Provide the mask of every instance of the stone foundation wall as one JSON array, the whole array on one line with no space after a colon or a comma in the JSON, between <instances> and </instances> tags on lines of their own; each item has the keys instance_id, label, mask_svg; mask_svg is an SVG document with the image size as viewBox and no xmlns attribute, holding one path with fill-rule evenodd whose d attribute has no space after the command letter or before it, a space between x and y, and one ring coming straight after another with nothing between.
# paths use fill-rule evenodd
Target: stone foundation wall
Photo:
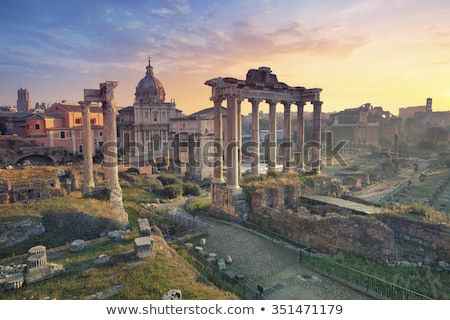
<instances>
[{"instance_id":1,"label":"stone foundation wall","mask_svg":"<svg viewBox=\"0 0 450 320\"><path fill-rule=\"evenodd\" d=\"M395 231L396 236L404 242L416 243L425 250L414 251L414 255L418 256L419 259L422 251L422 258L428 258L432 260L438 259L443 260L450 261L450 228L446 225L432 224L404 219L394 216L382 215L379 219L390 228ZM437 250L436 257L429 256L431 250L427 250L426 248L434 249L433 251Z\"/></svg>"},{"instance_id":2,"label":"stone foundation wall","mask_svg":"<svg viewBox=\"0 0 450 320\"><path fill-rule=\"evenodd\" d=\"M404 259L415 262L434 263L440 260L450 261L450 228L445 225L433 225L422 222L409 220L394 216L378 215L356 215L345 209L341 209L332 205L314 206L314 213L302 206L301 199L303 194L310 194L310 189L297 186L285 186L284 188L276 189L259 190L252 193L250 199L249 221L287 237L309 246L315 251L333 255L342 252L347 252L362 256L375 261L384 262L388 259Z\"/></svg>"},{"instance_id":3,"label":"stone foundation wall","mask_svg":"<svg viewBox=\"0 0 450 320\"><path fill-rule=\"evenodd\" d=\"M210 214L215 217L221 219L225 220L229 220L239 222L246 221L248 217L249 208L243 194L242 189L236 189L228 188L224 185L214 184L214 182L211 186L211 191L213 208L211 209Z\"/></svg>"},{"instance_id":4,"label":"stone foundation wall","mask_svg":"<svg viewBox=\"0 0 450 320\"><path fill-rule=\"evenodd\" d=\"M372 218L356 215L351 215L345 216L335 213L328 213L324 216L287 210L281 210L274 208L268 208L262 213L252 213L250 216L250 221L259 225L309 246L315 251L332 255L342 252L347 252L362 256L375 261L385 261L386 257L391 257L395 255L395 249L394 232L384 224Z\"/></svg>"},{"instance_id":5,"label":"stone foundation wall","mask_svg":"<svg viewBox=\"0 0 450 320\"><path fill-rule=\"evenodd\" d=\"M35 189L24 190L14 191L9 191L8 193L4 193L0 194L0 204L7 204L19 202L32 201L36 201L54 198L57 197L62 197L68 194L65 189L57 188L59 189L41 188L37 188Z\"/></svg>"}]
</instances>

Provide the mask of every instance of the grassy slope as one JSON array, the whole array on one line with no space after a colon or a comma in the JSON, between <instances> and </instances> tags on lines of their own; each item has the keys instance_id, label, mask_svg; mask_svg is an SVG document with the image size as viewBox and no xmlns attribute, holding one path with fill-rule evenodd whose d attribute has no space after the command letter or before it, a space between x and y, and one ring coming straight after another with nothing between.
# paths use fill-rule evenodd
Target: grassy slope
<instances>
[{"instance_id":1,"label":"grassy slope","mask_svg":"<svg viewBox=\"0 0 450 320\"><path fill-rule=\"evenodd\" d=\"M48 253L48 262L62 264L66 270L65 274L59 277L24 287L19 290L0 295L0 299L43 299L48 297L59 299L84 299L98 292L104 292L115 285L123 285L122 291L110 299L160 299L164 293L172 289L181 289L184 299L210 299L214 300L231 299L239 299L234 295L204 282L202 277L172 249L168 246L162 237L153 234L154 245L151 257L132 260L126 259L123 253L132 250L134 238L138 236L136 231L131 231L122 242L112 242L102 238L90 241L83 252L71 253L66 246L55 250L59 253ZM109 204L105 201L93 199L83 199L80 192L72 192L67 197L24 204L16 204L2 207L0 211L0 221L7 221L28 217L42 221L46 227L44 235L32 238L12 247L0 249L0 258L16 256L16 261L25 262L26 256L18 256L25 254L30 247L37 245L45 245L47 249L65 245L76 239L94 239L103 231L114 229L114 223L109 214ZM136 230L137 218L154 216L151 212L140 207L139 202L147 202L155 198L146 188L154 182L150 178L131 176L123 176L124 205L129 215L131 229ZM106 265L100 267L92 262L101 254L111 255L113 259ZM74 220L87 222L81 227L65 223L66 218L75 214ZM132 263L141 260L146 263L128 271L124 269ZM10 262L10 258L0 261L4 265Z\"/></svg>"}]
</instances>

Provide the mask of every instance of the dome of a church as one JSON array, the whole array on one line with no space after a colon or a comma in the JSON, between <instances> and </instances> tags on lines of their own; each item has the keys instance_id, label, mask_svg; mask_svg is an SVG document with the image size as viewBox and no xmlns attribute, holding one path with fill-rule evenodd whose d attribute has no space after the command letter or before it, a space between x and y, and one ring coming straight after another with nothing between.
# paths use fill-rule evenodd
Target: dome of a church
<instances>
[{"instance_id":1,"label":"dome of a church","mask_svg":"<svg viewBox=\"0 0 450 320\"><path fill-rule=\"evenodd\" d=\"M149 63L146 69L146 76L140 80L136 88L135 99L135 103L152 103L150 104L159 103L165 103L165 93L164 88L161 82L155 77L153 72L153 68L149 58Z\"/></svg>"}]
</instances>

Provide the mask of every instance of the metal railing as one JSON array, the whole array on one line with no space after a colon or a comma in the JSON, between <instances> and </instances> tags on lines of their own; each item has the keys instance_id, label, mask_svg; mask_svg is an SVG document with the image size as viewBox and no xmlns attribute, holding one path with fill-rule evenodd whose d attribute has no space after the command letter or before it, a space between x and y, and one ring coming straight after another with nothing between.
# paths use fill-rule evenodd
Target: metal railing
<instances>
[{"instance_id":1,"label":"metal railing","mask_svg":"<svg viewBox=\"0 0 450 320\"><path fill-rule=\"evenodd\" d=\"M257 290L257 286L252 284L247 280L237 277L234 273L224 270L222 270L216 265L207 260L205 256L199 253L192 248L186 246L182 239L186 238L187 235L185 231L180 238L178 235L173 237L173 242L185 248L189 255L195 259L202 267L204 274L208 280L223 290L227 290L234 293L242 299L247 300L261 300L265 299L264 295ZM199 230L190 230L189 233L198 234Z\"/></svg>"},{"instance_id":2,"label":"metal railing","mask_svg":"<svg viewBox=\"0 0 450 320\"><path fill-rule=\"evenodd\" d=\"M327 276L331 277L339 282L344 283L363 292L365 292L375 297L383 299L402 300L431 300L431 298L419 293L397 285L355 269L341 264L335 261L307 251L299 248L299 262L322 274L325 272Z\"/></svg>"}]
</instances>

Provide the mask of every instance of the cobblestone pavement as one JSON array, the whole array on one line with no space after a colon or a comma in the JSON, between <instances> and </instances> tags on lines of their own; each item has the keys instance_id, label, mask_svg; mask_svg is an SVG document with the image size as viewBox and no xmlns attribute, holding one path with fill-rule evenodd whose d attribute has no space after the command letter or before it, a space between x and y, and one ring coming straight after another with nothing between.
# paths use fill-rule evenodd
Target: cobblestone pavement
<instances>
[{"instance_id":1,"label":"cobblestone pavement","mask_svg":"<svg viewBox=\"0 0 450 320\"><path fill-rule=\"evenodd\" d=\"M203 219L208 225L208 235L204 251L216 253L220 257L230 256L233 260L226 269L243 276L248 282L256 287L258 284L264 288L264 295L267 299L276 300L367 300L371 298L359 292L327 278L299 264L298 259L298 254L293 251L245 229L215 220Z\"/></svg>"}]
</instances>

